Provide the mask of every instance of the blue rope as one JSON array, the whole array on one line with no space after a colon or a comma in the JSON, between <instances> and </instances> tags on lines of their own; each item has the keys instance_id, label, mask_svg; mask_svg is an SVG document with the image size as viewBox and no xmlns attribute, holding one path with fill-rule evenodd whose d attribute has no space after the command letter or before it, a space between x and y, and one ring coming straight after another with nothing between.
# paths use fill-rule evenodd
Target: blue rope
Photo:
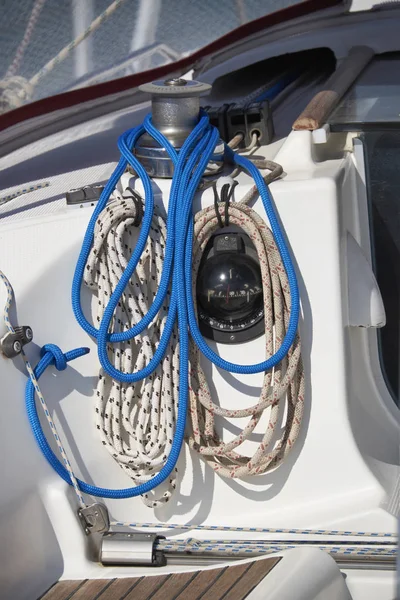
<instances>
[{"instance_id":1,"label":"blue rope","mask_svg":"<svg viewBox=\"0 0 400 600\"><path fill-rule=\"evenodd\" d=\"M121 135L117 143L122 156L102 194L89 222L77 263L72 286L72 306L77 321L87 333L97 339L99 361L106 373L118 381L132 383L149 376L156 368L163 358L177 318L178 322L180 348L179 405L176 429L170 454L164 466L158 474L148 482L132 488L113 490L93 486L78 480L79 487L85 493L106 498L128 498L146 493L164 481L174 469L182 446L187 413L188 389L189 332L201 352L218 367L236 373L248 374L266 371L276 365L285 357L296 336L299 314L299 296L296 277L290 254L267 187L259 171L248 159L233 152L226 145L225 152L228 158L249 173L257 185L278 248L287 273L291 296L290 318L286 335L278 351L269 359L254 365L240 365L226 361L212 351L201 335L196 318L192 293L192 263L193 221L192 205L194 196L209 161L212 156L219 137L217 129L211 126L206 114L202 113L199 122L178 153L161 133L153 126L149 114L145 119L143 125L130 130ZM100 214L105 208L110 196L129 163L142 181L145 195L145 210L138 241L126 268L109 301L98 329L88 322L82 310L80 295L84 272L92 245L95 226ZM167 221L167 238L164 263L159 287L152 305L141 321L128 330L120 333L108 333L115 310L144 250L153 217L154 199L150 178L132 151L138 139L146 130L168 153L174 165L174 174L171 187ZM170 284L171 297L167 320L157 348L151 361L140 372L124 373L116 369L108 359L107 344L129 340L138 335L153 321L165 300ZM26 403L29 419L38 444L49 463L64 480L71 484L68 472L53 453L42 431L35 405L35 392L33 384L29 381L26 388ZM49 346L37 366L35 372L38 379L51 363L58 368L71 358L71 353L66 353L64 363L61 358L59 349L51 351ZM78 349L73 357L80 355Z\"/></svg>"},{"instance_id":2,"label":"blue rope","mask_svg":"<svg viewBox=\"0 0 400 600\"><path fill-rule=\"evenodd\" d=\"M289 251L267 187L258 169L246 158L235 153L227 146L226 151L229 158L252 176L257 186L278 248L287 274L289 284L291 300L289 323L285 337L281 345L273 356L268 359L257 364L249 365L240 365L226 361L212 351L201 334L197 323L192 294L192 272L191 261L193 241L193 222L189 225L184 258L178 255L176 261L181 262L185 261L184 271L185 275L182 285L186 285L186 294L188 306L188 314L190 331L194 341L205 357L219 368L235 373L244 374L253 374L271 369L283 359L292 345L297 332L300 308L299 295L296 275Z\"/></svg>"},{"instance_id":3,"label":"blue rope","mask_svg":"<svg viewBox=\"0 0 400 600\"><path fill-rule=\"evenodd\" d=\"M278 96L280 92L284 90L289 84L299 77L299 72L292 72L294 73L289 73L274 84L274 85L263 92L254 100L251 102L260 102L266 100L272 101L274 99Z\"/></svg>"}]
</instances>

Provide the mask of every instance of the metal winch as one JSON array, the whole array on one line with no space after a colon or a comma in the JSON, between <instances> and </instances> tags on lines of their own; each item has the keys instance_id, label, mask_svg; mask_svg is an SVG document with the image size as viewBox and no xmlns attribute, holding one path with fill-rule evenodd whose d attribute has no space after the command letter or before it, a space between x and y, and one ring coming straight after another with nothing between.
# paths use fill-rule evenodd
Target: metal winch
<instances>
[{"instance_id":1,"label":"metal winch","mask_svg":"<svg viewBox=\"0 0 400 600\"><path fill-rule=\"evenodd\" d=\"M187 80L180 78L176 78L140 85L139 90L151 94L152 106L152 123L168 140L175 149L179 150L199 120L200 110L200 97L208 93L211 89L211 85L192 80ZM173 163L165 149L161 147L149 134L145 133L138 140L135 150L135 154L151 177L164 178L172 178L174 169ZM223 143L221 140L216 146L215 155L223 154ZM210 167L210 173L215 173L222 164L218 165L218 159Z\"/></svg>"}]
</instances>

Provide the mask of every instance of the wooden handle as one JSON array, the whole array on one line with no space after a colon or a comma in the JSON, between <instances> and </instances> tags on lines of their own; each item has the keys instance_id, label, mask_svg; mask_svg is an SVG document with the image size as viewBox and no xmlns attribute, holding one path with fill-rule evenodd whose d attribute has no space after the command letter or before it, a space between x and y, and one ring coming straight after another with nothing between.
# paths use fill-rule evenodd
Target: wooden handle
<instances>
[{"instance_id":1,"label":"wooden handle","mask_svg":"<svg viewBox=\"0 0 400 600\"><path fill-rule=\"evenodd\" d=\"M352 48L347 56L342 62L326 83L326 89L316 94L294 123L293 130L314 130L319 128L325 123L327 118L351 85L369 63L374 55L373 50L367 47L362 46Z\"/></svg>"}]
</instances>

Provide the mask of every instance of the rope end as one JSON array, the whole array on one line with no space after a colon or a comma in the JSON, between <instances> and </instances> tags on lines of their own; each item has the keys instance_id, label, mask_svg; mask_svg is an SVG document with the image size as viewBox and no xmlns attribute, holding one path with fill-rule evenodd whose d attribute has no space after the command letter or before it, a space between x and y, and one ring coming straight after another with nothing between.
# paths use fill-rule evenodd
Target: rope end
<instances>
[{"instance_id":1,"label":"rope end","mask_svg":"<svg viewBox=\"0 0 400 600\"><path fill-rule=\"evenodd\" d=\"M65 370L68 362L85 355L89 353L90 349L86 347L77 348L67 352L64 354L58 346L54 344L47 344L42 347L41 352L41 358L47 353L51 353L53 359L53 363L59 371Z\"/></svg>"}]
</instances>

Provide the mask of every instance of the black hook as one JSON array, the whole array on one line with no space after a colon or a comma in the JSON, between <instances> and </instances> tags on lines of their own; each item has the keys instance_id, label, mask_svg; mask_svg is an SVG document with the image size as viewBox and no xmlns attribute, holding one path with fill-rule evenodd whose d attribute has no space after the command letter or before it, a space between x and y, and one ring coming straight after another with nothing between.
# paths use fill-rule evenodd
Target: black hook
<instances>
[{"instance_id":1,"label":"black hook","mask_svg":"<svg viewBox=\"0 0 400 600\"><path fill-rule=\"evenodd\" d=\"M133 200L135 207L135 216L133 224L136 228L140 225L143 217L143 202L142 198L138 192L134 190L130 187L127 187L124 193L128 192L129 193L128 197L123 195L124 198L129 198Z\"/></svg>"},{"instance_id":2,"label":"black hook","mask_svg":"<svg viewBox=\"0 0 400 600\"><path fill-rule=\"evenodd\" d=\"M221 191L220 198L219 198L217 189L215 184L213 187L214 195L214 205L215 211L218 221L219 227L221 228L229 226L229 203L232 198L235 187L238 185L238 181L234 180L232 184L226 183L222 186ZM224 214L225 222L223 222L220 214L218 206L218 202L225 202L225 207Z\"/></svg>"}]
</instances>

